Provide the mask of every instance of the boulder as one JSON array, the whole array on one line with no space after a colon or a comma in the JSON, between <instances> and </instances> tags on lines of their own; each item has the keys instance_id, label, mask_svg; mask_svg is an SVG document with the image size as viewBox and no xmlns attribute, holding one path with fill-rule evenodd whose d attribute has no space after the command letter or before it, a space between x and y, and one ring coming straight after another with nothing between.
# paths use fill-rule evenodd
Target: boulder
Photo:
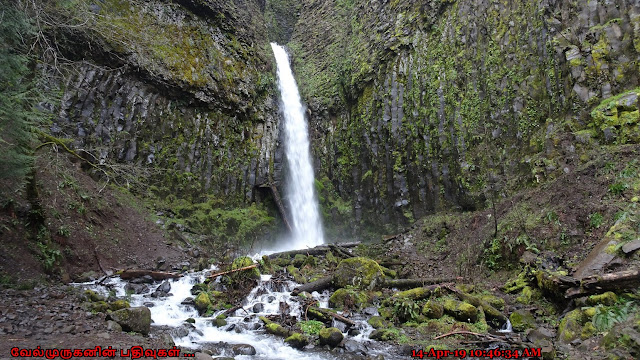
<instances>
[{"instance_id":1,"label":"boulder","mask_svg":"<svg viewBox=\"0 0 640 360\"><path fill-rule=\"evenodd\" d=\"M429 318L434 319L438 319L442 317L444 313L444 309L442 305L437 302L433 300L429 300L423 307L422 310L422 314Z\"/></svg>"},{"instance_id":2,"label":"boulder","mask_svg":"<svg viewBox=\"0 0 640 360\"><path fill-rule=\"evenodd\" d=\"M115 311L110 314L109 317L120 325L124 331L132 331L147 335L149 333L151 321L151 314L149 308L145 307L136 307L132 308L128 308Z\"/></svg>"},{"instance_id":3,"label":"boulder","mask_svg":"<svg viewBox=\"0 0 640 360\"><path fill-rule=\"evenodd\" d=\"M380 281L384 279L384 273L382 268L374 261L370 259L362 257L355 257L342 260L338 265L335 272L333 281L335 286L339 288L342 288L350 285L363 290L372 290Z\"/></svg>"},{"instance_id":4,"label":"boulder","mask_svg":"<svg viewBox=\"0 0 640 360\"><path fill-rule=\"evenodd\" d=\"M328 345L332 348L336 347L342 341L344 337L341 331L334 327L330 328L325 328L320 330L319 335L319 343L322 347L322 345Z\"/></svg>"},{"instance_id":5,"label":"boulder","mask_svg":"<svg viewBox=\"0 0 640 360\"><path fill-rule=\"evenodd\" d=\"M520 332L523 332L529 329L535 328L536 324L533 316L530 311L524 310L517 310L512 313L509 318L512 325L513 330Z\"/></svg>"},{"instance_id":6,"label":"boulder","mask_svg":"<svg viewBox=\"0 0 640 360\"><path fill-rule=\"evenodd\" d=\"M301 349L309 343L309 339L305 336L299 333L293 333L293 334L285 339L285 343L286 343L292 347L297 349Z\"/></svg>"},{"instance_id":7,"label":"boulder","mask_svg":"<svg viewBox=\"0 0 640 360\"><path fill-rule=\"evenodd\" d=\"M462 302L450 299L445 301L443 307L445 312L460 321L474 323L478 320L478 311L476 307L466 302Z\"/></svg>"},{"instance_id":8,"label":"boulder","mask_svg":"<svg viewBox=\"0 0 640 360\"><path fill-rule=\"evenodd\" d=\"M251 345L247 344L236 344L232 346L232 352L236 355L250 355L248 356L254 355L257 353L255 348Z\"/></svg>"},{"instance_id":9,"label":"boulder","mask_svg":"<svg viewBox=\"0 0 640 360\"><path fill-rule=\"evenodd\" d=\"M201 313L203 313L207 311L208 307L212 304L210 299L207 293L206 292L202 292L198 294L198 296L194 299L196 309Z\"/></svg>"}]
</instances>

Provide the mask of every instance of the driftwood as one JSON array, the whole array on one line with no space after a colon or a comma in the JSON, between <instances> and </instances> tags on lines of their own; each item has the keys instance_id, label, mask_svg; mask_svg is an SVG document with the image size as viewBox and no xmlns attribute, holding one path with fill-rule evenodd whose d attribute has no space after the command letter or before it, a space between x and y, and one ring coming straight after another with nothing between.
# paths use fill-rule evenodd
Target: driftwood
<instances>
[{"instance_id":1,"label":"driftwood","mask_svg":"<svg viewBox=\"0 0 640 360\"><path fill-rule=\"evenodd\" d=\"M295 296L303 292L308 292L310 293L314 291L320 291L330 287L332 284L333 276L330 276L323 278L313 282L302 285L294 289L291 293L291 295Z\"/></svg>"},{"instance_id":2,"label":"driftwood","mask_svg":"<svg viewBox=\"0 0 640 360\"><path fill-rule=\"evenodd\" d=\"M614 273L590 276L581 280L578 286L570 288L565 292L565 297L570 299L590 295L602 293L611 290L616 290L638 288L640 285L640 269L636 268Z\"/></svg>"},{"instance_id":3,"label":"driftwood","mask_svg":"<svg viewBox=\"0 0 640 360\"><path fill-rule=\"evenodd\" d=\"M485 301L479 298L472 296L461 291L451 286L445 286L445 288L457 295L459 299L477 307L482 307L486 317L488 320L492 321L498 325L501 326L507 322L508 318L501 312L491 305Z\"/></svg>"},{"instance_id":4,"label":"driftwood","mask_svg":"<svg viewBox=\"0 0 640 360\"><path fill-rule=\"evenodd\" d=\"M421 278L419 279L386 279L381 282L377 287L390 288L407 289L421 287L428 285L453 282L463 279L461 278Z\"/></svg>"},{"instance_id":5,"label":"driftwood","mask_svg":"<svg viewBox=\"0 0 640 360\"><path fill-rule=\"evenodd\" d=\"M126 280L130 279L137 278L149 275L155 280L163 280L171 278L179 278L183 275L177 273L149 270L124 270L120 275L120 279Z\"/></svg>"},{"instance_id":6,"label":"driftwood","mask_svg":"<svg viewBox=\"0 0 640 360\"><path fill-rule=\"evenodd\" d=\"M251 269L256 268L259 264L256 263L251 265L240 268L235 269L227 271L216 273L209 276L209 278L216 278L216 277L232 273L242 271Z\"/></svg>"}]
</instances>

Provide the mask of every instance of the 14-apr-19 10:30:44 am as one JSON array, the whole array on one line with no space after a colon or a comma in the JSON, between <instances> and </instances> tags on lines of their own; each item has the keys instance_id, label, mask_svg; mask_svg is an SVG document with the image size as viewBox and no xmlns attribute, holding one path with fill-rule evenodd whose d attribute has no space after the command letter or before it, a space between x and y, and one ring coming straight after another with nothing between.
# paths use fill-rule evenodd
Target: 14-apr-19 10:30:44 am
<instances>
[{"instance_id":1,"label":"14-apr-19 10:30:44 am","mask_svg":"<svg viewBox=\"0 0 640 360\"><path fill-rule=\"evenodd\" d=\"M516 359L532 357L542 357L542 348L526 348L521 350L517 349L475 349L467 350L463 349L457 350L437 350L433 349L427 350L412 350L411 358L433 358L437 359L450 358L459 358L474 357L495 358Z\"/></svg>"}]
</instances>

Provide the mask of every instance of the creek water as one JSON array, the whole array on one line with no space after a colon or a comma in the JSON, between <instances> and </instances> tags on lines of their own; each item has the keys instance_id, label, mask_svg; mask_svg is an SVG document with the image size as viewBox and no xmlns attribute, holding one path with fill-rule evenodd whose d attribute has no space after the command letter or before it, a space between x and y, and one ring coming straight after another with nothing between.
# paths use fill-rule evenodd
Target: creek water
<instances>
[{"instance_id":1,"label":"creek water","mask_svg":"<svg viewBox=\"0 0 640 360\"><path fill-rule=\"evenodd\" d=\"M281 107L284 118L285 144L285 151L288 167L288 176L286 186L286 194L290 209L292 232L292 237L277 250L289 250L315 247L323 243L323 232L318 207L318 203L314 188L314 174L311 161L307 122L305 118L305 108L302 104L300 96L289 61L289 56L283 47L271 42L277 65L278 84L281 96Z\"/></svg>"},{"instance_id":2,"label":"creek water","mask_svg":"<svg viewBox=\"0 0 640 360\"><path fill-rule=\"evenodd\" d=\"M258 284L245 299L241 308L229 314L226 320L227 324L218 328L215 324L216 317L225 311L221 310L209 317L200 316L193 305L184 301L189 297L194 297L190 292L193 285L203 282L213 269L188 273L181 278L168 280L170 291L167 297L152 297L160 283L145 285L148 289L138 294L127 294L127 282L116 277L110 278L98 285L97 282L78 285L98 292L106 296L127 297L132 307L139 306L149 306L152 319L152 336L159 334L153 328L169 333L177 346L195 350L215 349L219 356L230 356L236 359L305 360L349 359L363 359L365 354L369 356L383 354L386 359L393 359L389 355L391 349L383 344L368 339L368 335L374 330L366 321L368 317L363 315L351 317L357 324L351 328L357 330L357 335L344 329L345 342L343 347L332 350L310 346L301 351L288 346L283 339L267 333L258 316L281 314L286 307L286 314L304 320L303 308L297 297L292 297L289 292L299 285L291 281L272 281L271 275L263 275ZM236 355L232 349L233 344L248 344L256 349L256 355ZM330 292L326 291L322 293L314 292L312 295L320 307L327 308ZM196 319L193 325L185 322L189 318Z\"/></svg>"}]
</instances>

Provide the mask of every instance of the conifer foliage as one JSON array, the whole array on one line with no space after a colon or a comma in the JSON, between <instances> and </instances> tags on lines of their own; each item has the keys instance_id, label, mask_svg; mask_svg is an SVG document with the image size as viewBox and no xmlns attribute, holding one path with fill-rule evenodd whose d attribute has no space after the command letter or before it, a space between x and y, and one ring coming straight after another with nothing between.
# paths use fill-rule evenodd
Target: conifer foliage
<instances>
[{"instance_id":1,"label":"conifer foliage","mask_svg":"<svg viewBox=\"0 0 640 360\"><path fill-rule=\"evenodd\" d=\"M25 181L33 166L33 152L32 148L35 135L35 126L43 119L43 114L37 110L38 103L42 101L42 95L37 86L37 77L32 69L33 60L29 55L29 41L33 39L35 31L26 14L17 7L20 3L13 0L0 0L0 199L6 199L14 197L24 186Z\"/></svg>"}]
</instances>

